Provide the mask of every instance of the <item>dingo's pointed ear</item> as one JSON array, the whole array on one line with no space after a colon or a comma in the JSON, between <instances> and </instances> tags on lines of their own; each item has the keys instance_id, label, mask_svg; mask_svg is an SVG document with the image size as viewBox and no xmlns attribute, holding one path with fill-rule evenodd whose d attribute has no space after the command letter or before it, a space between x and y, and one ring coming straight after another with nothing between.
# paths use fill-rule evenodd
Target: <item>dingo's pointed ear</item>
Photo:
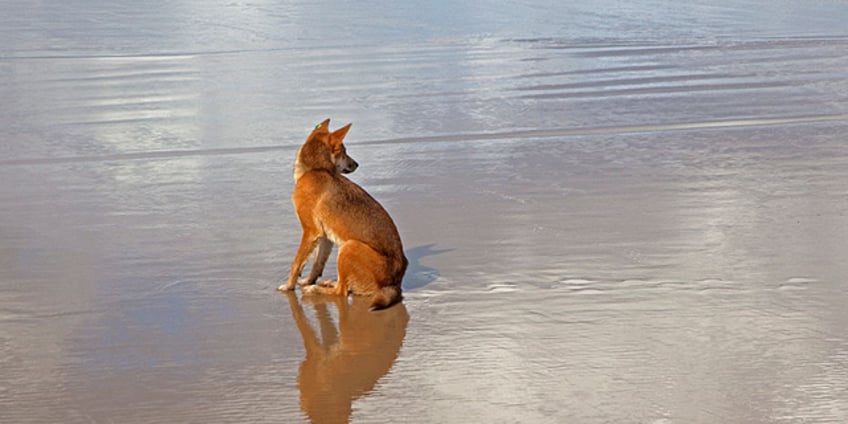
<instances>
[{"instance_id":1,"label":"dingo's pointed ear","mask_svg":"<svg viewBox=\"0 0 848 424\"><path fill-rule=\"evenodd\" d=\"M352 124L353 123L350 123L338 129L331 134L331 139L336 143L341 143L344 138L348 132Z\"/></svg>"},{"instance_id":2,"label":"dingo's pointed ear","mask_svg":"<svg viewBox=\"0 0 848 424\"><path fill-rule=\"evenodd\" d=\"M329 125L330 119L328 118L322 122L316 125L313 130L313 133L329 133Z\"/></svg>"}]
</instances>

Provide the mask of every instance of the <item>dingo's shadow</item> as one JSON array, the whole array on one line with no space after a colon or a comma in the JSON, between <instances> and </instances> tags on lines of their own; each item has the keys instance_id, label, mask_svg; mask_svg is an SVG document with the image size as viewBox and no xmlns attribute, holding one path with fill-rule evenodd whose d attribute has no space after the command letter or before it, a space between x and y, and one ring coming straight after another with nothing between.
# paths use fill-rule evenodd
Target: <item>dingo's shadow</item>
<instances>
[{"instance_id":1,"label":"dingo's shadow","mask_svg":"<svg viewBox=\"0 0 848 424\"><path fill-rule=\"evenodd\" d=\"M313 305L320 335L315 330L306 315L296 295L292 292L286 292L294 320L302 337L306 355L299 369L298 382L301 410L314 423L349 423L353 401L371 392L378 380L388 373L398 355L404 339L409 316L403 303L399 303L385 310L377 312L369 311L369 299L359 296L352 296L352 304L345 298L334 296L314 296L307 299ZM334 323L327 305L333 303L338 311L338 326Z\"/></svg>"},{"instance_id":2,"label":"dingo's shadow","mask_svg":"<svg viewBox=\"0 0 848 424\"><path fill-rule=\"evenodd\" d=\"M406 274L402 283L403 291L421 288L435 281L440 275L437 269L424 266L420 264L420 259L428 256L432 256L452 251L452 249L434 249L435 244L428 244L405 250L405 255L409 262Z\"/></svg>"}]
</instances>

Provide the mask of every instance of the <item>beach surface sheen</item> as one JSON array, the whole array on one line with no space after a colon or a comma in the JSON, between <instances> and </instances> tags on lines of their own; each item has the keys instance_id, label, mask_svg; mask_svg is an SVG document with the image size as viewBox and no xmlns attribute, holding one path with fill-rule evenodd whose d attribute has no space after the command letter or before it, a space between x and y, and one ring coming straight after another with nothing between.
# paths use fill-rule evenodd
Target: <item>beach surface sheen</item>
<instances>
[{"instance_id":1,"label":"beach surface sheen","mask_svg":"<svg viewBox=\"0 0 848 424\"><path fill-rule=\"evenodd\" d=\"M438 2L422 5L344 2L94 1L32 2L13 0L0 3L0 423L284 422L435 423L848 423L848 2L712 1L697 5L651 0L553 2ZM290 200L294 154L312 127L329 116L333 129L352 121L346 151L362 165L350 177L382 203L397 223L409 261L402 305L371 313L359 298L348 302L279 293L301 233ZM333 258L324 277L336 276Z\"/></svg>"}]
</instances>

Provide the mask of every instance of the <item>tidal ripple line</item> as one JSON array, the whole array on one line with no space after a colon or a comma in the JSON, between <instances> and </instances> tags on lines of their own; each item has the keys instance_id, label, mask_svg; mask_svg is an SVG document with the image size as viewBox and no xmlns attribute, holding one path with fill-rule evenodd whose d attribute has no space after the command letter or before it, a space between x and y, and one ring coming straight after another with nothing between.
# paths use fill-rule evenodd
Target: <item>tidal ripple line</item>
<instances>
[{"instance_id":1,"label":"tidal ripple line","mask_svg":"<svg viewBox=\"0 0 848 424\"><path fill-rule=\"evenodd\" d=\"M359 145L374 145L476 141L584 136L585 135L607 135L671 131L732 128L758 126L766 126L843 121L848 121L848 114L772 118L756 118L698 122L587 128L563 128L480 133L455 134L362 141L355 143ZM296 149L298 145L276 145L211 149L169 150L123 153L107 155L42 158L28 158L5 160L0 160L0 166L57 164L66 163L95 162L152 159L163 159L193 156L211 156L261 153Z\"/></svg>"}]
</instances>

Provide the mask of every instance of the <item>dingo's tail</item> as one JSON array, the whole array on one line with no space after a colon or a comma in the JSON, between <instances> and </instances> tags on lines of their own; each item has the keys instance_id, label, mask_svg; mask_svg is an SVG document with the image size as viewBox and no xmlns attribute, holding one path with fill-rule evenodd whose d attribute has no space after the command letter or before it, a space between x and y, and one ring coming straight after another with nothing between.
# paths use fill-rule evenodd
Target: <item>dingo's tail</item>
<instances>
[{"instance_id":1,"label":"dingo's tail","mask_svg":"<svg viewBox=\"0 0 848 424\"><path fill-rule=\"evenodd\" d=\"M371 305L371 310L377 310L384 309L394 304L402 299L401 293L401 289L399 285L392 285L383 287L373 295Z\"/></svg>"}]
</instances>

